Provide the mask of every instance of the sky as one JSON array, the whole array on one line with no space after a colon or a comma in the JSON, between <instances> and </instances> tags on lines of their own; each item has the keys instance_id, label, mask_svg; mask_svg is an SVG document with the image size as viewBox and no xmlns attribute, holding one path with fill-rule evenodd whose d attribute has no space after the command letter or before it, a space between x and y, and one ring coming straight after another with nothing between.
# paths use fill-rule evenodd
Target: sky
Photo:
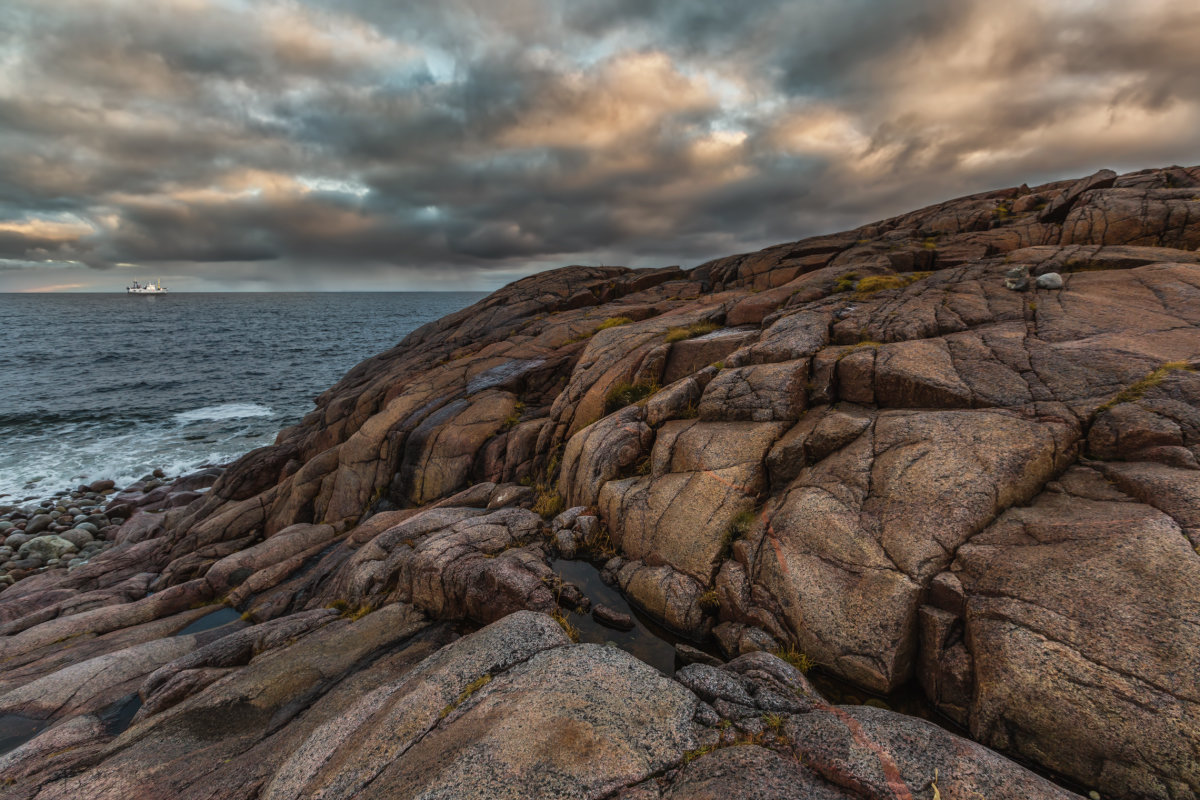
<instances>
[{"instance_id":1,"label":"sky","mask_svg":"<svg viewBox=\"0 0 1200 800\"><path fill-rule=\"evenodd\" d=\"M154 0L4 0L0 5L0 291L119 291L131 281L159 278L174 291L492 289L539 270L569 264L690 267L712 258L860 225L963 194L1112 170L1200 164L1200 7L1194 0L487 0Z\"/></svg>"}]
</instances>

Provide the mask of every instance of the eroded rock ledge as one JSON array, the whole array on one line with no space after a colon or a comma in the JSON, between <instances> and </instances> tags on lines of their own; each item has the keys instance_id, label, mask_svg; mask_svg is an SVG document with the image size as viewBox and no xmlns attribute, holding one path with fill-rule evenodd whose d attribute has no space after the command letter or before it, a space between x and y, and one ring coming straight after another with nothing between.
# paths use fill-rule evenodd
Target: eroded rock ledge
<instances>
[{"instance_id":1,"label":"eroded rock ledge","mask_svg":"<svg viewBox=\"0 0 1200 800\"><path fill-rule=\"evenodd\" d=\"M971 196L847 232L681 269L566 268L521 280L351 370L300 424L229 467L206 495L132 508L111 549L66 573L30 575L0 593L0 710L42 730L0 760L1 795L26 798L577 797L933 797L997 797L1070 796L997 752L1016 757L1108 797L1200 797L1200 193L1196 166L1090 178ZM657 622L697 641L714 635L729 663L687 666L671 679L611 646L571 644L558 623L587 600L552 569L554 557L603 558L604 575ZM976 741L880 708L830 705L793 667L763 651L801 651L827 673L879 693L916 681L931 703ZM225 602L244 617L217 629L183 631ZM112 709L136 691L139 712L115 722ZM1037 276L1059 274L1062 289L1037 289Z\"/></svg>"}]
</instances>

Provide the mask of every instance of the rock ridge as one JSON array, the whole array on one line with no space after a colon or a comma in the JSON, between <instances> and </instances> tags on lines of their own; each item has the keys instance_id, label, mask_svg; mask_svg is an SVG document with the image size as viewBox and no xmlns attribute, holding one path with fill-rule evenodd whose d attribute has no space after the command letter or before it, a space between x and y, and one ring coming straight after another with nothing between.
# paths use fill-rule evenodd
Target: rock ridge
<instances>
[{"instance_id":1,"label":"rock ridge","mask_svg":"<svg viewBox=\"0 0 1200 800\"><path fill-rule=\"evenodd\" d=\"M980 193L847 231L711 261L689 270L568 267L518 280L472 307L426 326L347 373L301 422L225 469L206 493L185 480L145 495L116 495L108 516L125 520L88 564L24 577L0 593L0 713L38 722L41 733L0 758L0 797L100 797L782 797L799 785L817 797L1069 797L1005 755L1108 798L1200 798L1200 245L1200 167L1171 167ZM554 569L555 558L585 558L649 620L726 658L664 675L617 648L571 642L592 599ZM885 708L830 704L798 670L772 652L878 695L911 685L972 740ZM174 637L226 603L242 620ZM132 697L142 705L124 731L105 710Z\"/></svg>"}]
</instances>

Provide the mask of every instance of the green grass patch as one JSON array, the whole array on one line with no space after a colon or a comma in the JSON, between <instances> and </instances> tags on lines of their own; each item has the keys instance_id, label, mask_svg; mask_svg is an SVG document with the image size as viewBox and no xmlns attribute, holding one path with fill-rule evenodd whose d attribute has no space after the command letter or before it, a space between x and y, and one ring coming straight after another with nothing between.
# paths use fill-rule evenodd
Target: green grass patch
<instances>
[{"instance_id":1,"label":"green grass patch","mask_svg":"<svg viewBox=\"0 0 1200 800\"><path fill-rule=\"evenodd\" d=\"M833 293L842 293L852 291L860 277L858 273L854 272L849 272L838 277L835 281L832 289Z\"/></svg>"},{"instance_id":2,"label":"green grass patch","mask_svg":"<svg viewBox=\"0 0 1200 800\"><path fill-rule=\"evenodd\" d=\"M632 323L633 319L623 316L607 318L599 324L595 330L596 332L623 325Z\"/></svg>"},{"instance_id":3,"label":"green grass patch","mask_svg":"<svg viewBox=\"0 0 1200 800\"><path fill-rule=\"evenodd\" d=\"M562 628L570 640L577 643L580 639L580 633L577 627L573 625L564 612L560 609L555 609L551 616Z\"/></svg>"},{"instance_id":4,"label":"green grass patch","mask_svg":"<svg viewBox=\"0 0 1200 800\"><path fill-rule=\"evenodd\" d=\"M611 534L605 525L599 525L594 533L582 542L585 548L595 556L602 558L606 560L618 554L617 550L611 538Z\"/></svg>"},{"instance_id":5,"label":"green grass patch","mask_svg":"<svg viewBox=\"0 0 1200 800\"><path fill-rule=\"evenodd\" d=\"M458 707L465 702L475 693L491 682L492 676L488 673L485 674L468 684L455 700L449 704L440 712L439 719L444 719Z\"/></svg>"},{"instance_id":6,"label":"green grass patch","mask_svg":"<svg viewBox=\"0 0 1200 800\"><path fill-rule=\"evenodd\" d=\"M1196 369L1187 362L1178 361L1165 363L1142 378L1122 390L1098 408L1096 413L1102 413L1120 404L1134 402L1140 399L1151 389L1159 385L1174 372L1184 371L1193 373Z\"/></svg>"},{"instance_id":7,"label":"green grass patch","mask_svg":"<svg viewBox=\"0 0 1200 800\"><path fill-rule=\"evenodd\" d=\"M904 288L932 274L931 272L916 272L903 275L888 275L870 276L859 280L855 287L857 292L861 295L871 294L883 290Z\"/></svg>"},{"instance_id":8,"label":"green grass patch","mask_svg":"<svg viewBox=\"0 0 1200 800\"><path fill-rule=\"evenodd\" d=\"M565 507L565 502L562 496L556 491L543 484L539 484L535 487L535 501L531 509L545 519L551 519L563 511Z\"/></svg>"},{"instance_id":9,"label":"green grass patch","mask_svg":"<svg viewBox=\"0 0 1200 800\"><path fill-rule=\"evenodd\" d=\"M618 381L610 388L605 397L605 416L619 409L642 401L658 391L659 387L654 381L640 381L636 382Z\"/></svg>"},{"instance_id":10,"label":"green grass patch","mask_svg":"<svg viewBox=\"0 0 1200 800\"><path fill-rule=\"evenodd\" d=\"M512 413L504 419L499 430L502 432L510 430L518 424L525 409L525 402L518 401L515 405Z\"/></svg>"},{"instance_id":11,"label":"green grass patch","mask_svg":"<svg viewBox=\"0 0 1200 800\"><path fill-rule=\"evenodd\" d=\"M665 339L668 343L672 343L698 337L712 332L722 327L710 321L699 321L686 326L675 327L669 328L665 335Z\"/></svg>"},{"instance_id":12,"label":"green grass patch","mask_svg":"<svg viewBox=\"0 0 1200 800\"><path fill-rule=\"evenodd\" d=\"M806 673L816 666L816 662L806 654L800 651L793 645L789 645L785 648L776 649L773 654L800 670L802 673Z\"/></svg>"}]
</instances>

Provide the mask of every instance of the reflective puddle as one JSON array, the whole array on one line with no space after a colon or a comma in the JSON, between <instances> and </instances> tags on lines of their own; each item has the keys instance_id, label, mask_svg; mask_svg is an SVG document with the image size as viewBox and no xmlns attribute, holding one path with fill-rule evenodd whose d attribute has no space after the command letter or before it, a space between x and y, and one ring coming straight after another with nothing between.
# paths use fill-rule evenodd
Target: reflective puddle
<instances>
[{"instance_id":1,"label":"reflective puddle","mask_svg":"<svg viewBox=\"0 0 1200 800\"><path fill-rule=\"evenodd\" d=\"M235 609L227 606L223 607L194 621L174 634L176 636L188 635L216 628L241 619L241 614Z\"/></svg>"},{"instance_id":2,"label":"reflective puddle","mask_svg":"<svg viewBox=\"0 0 1200 800\"><path fill-rule=\"evenodd\" d=\"M674 645L681 642L696 645L670 633L647 618L629 604L619 591L603 582L598 568L587 561L556 559L550 565L563 579L578 586L594 605L603 604L615 610L632 616L636 627L628 631L618 631L599 624L588 614L568 613L569 621L579 629L581 642L604 644L610 642L669 676L673 676L678 666Z\"/></svg>"},{"instance_id":3,"label":"reflective puddle","mask_svg":"<svg viewBox=\"0 0 1200 800\"><path fill-rule=\"evenodd\" d=\"M10 752L28 741L50 725L47 720L39 720L15 714L0 715L0 755Z\"/></svg>"}]
</instances>

